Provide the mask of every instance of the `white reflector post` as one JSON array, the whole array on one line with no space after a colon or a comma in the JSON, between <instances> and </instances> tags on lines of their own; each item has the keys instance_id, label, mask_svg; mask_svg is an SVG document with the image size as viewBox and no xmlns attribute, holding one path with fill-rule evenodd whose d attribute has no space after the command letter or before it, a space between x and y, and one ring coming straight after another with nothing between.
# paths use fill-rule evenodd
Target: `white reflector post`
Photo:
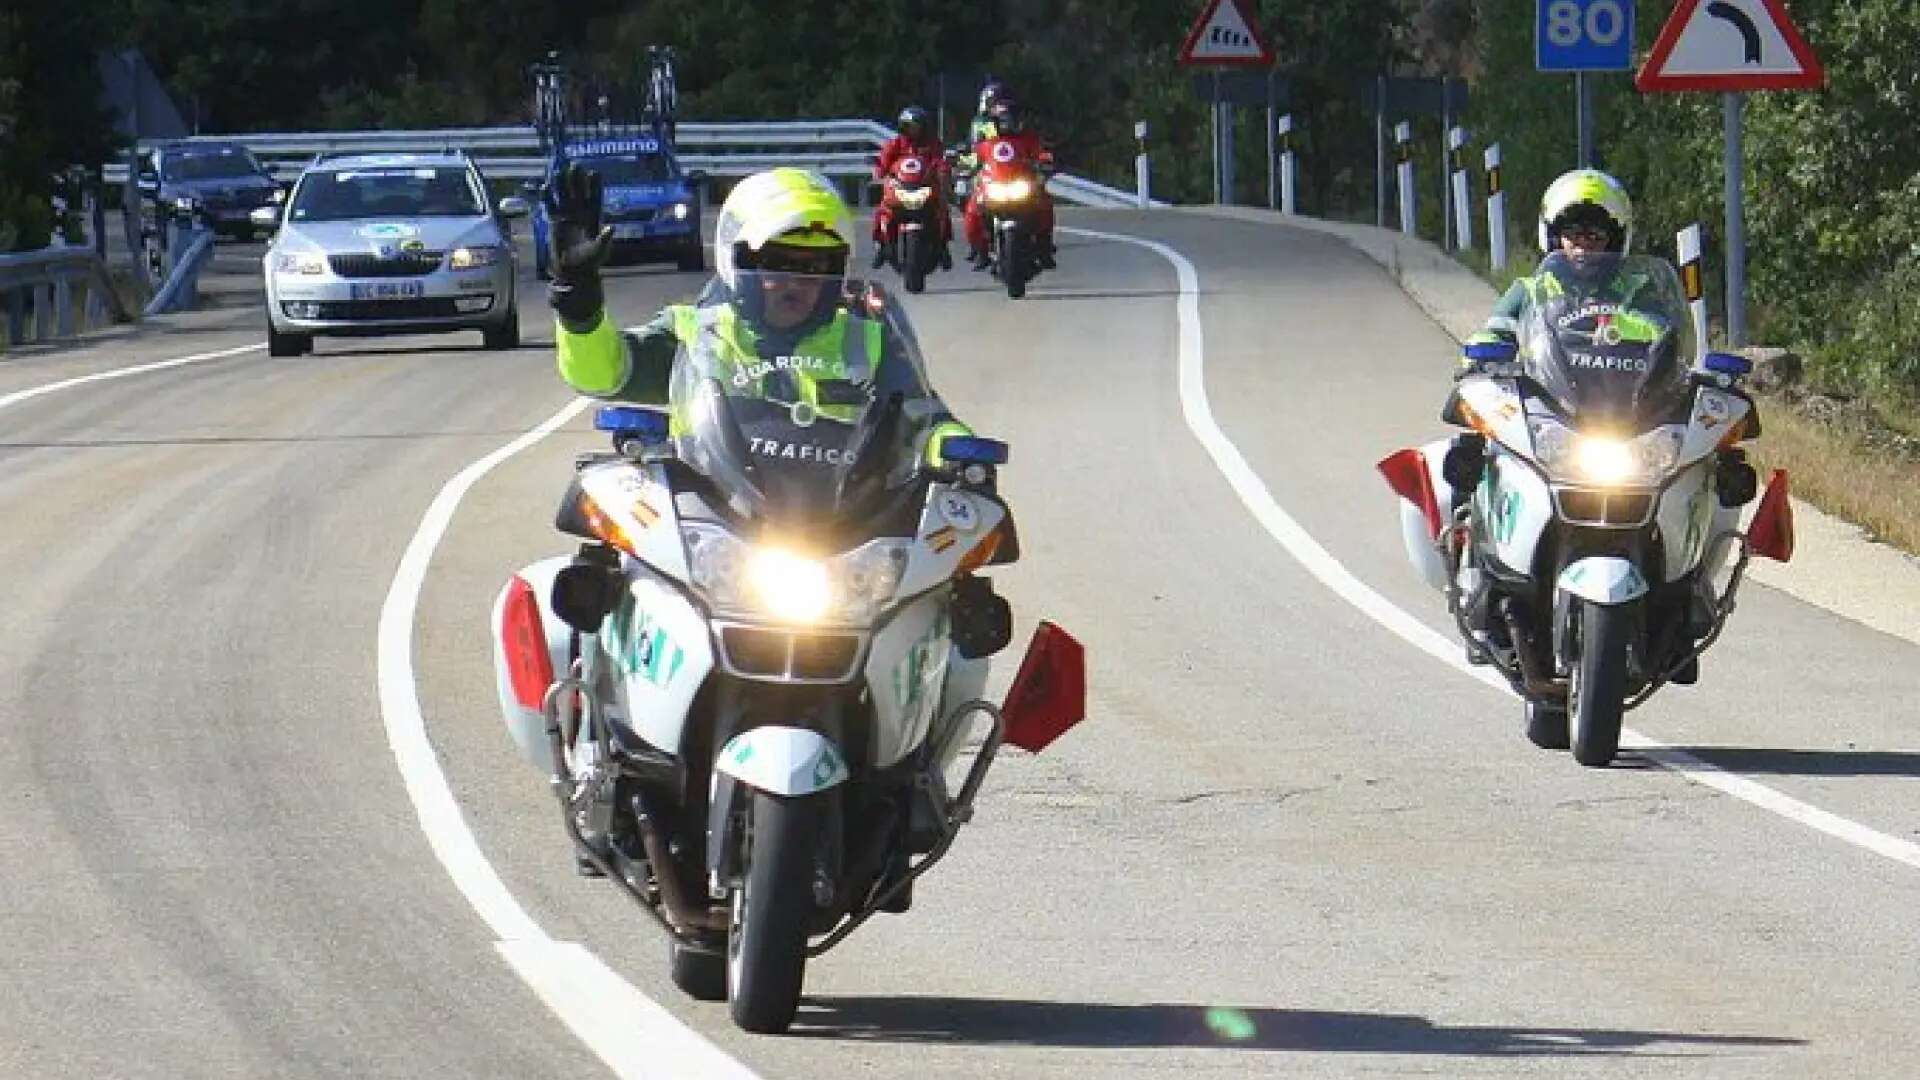
<instances>
[{"instance_id":1,"label":"white reflector post","mask_svg":"<svg viewBox=\"0 0 1920 1080\"><path fill-rule=\"evenodd\" d=\"M1398 158L1398 174L1401 233L1410 236L1415 235L1415 198L1411 140L1412 136L1410 121L1401 121L1395 125L1394 134Z\"/></svg>"},{"instance_id":2,"label":"white reflector post","mask_svg":"<svg viewBox=\"0 0 1920 1080\"><path fill-rule=\"evenodd\" d=\"M1496 271L1503 269L1507 260L1506 242L1507 235L1504 193L1501 184L1501 147L1496 143L1489 146L1484 153L1484 161L1487 177L1487 210L1489 235L1490 265Z\"/></svg>"},{"instance_id":3,"label":"white reflector post","mask_svg":"<svg viewBox=\"0 0 1920 1080\"><path fill-rule=\"evenodd\" d=\"M1696 222L1679 231L1676 236L1681 278L1696 331L1699 353L1695 360L1696 368L1701 363L1708 344L1707 310L1704 295L1702 236L1701 226Z\"/></svg>"},{"instance_id":4,"label":"white reflector post","mask_svg":"<svg viewBox=\"0 0 1920 1080\"><path fill-rule=\"evenodd\" d=\"M1293 137L1294 121L1291 114L1284 114L1277 119L1277 132L1279 143L1280 168L1281 208L1284 215L1293 216L1296 212L1295 194L1297 163Z\"/></svg>"},{"instance_id":5,"label":"white reflector post","mask_svg":"<svg viewBox=\"0 0 1920 1080\"><path fill-rule=\"evenodd\" d=\"M1455 125L1448 136L1450 178L1455 224L1456 246L1458 250L1470 250L1473 246L1473 236L1469 172L1463 153L1468 137L1466 128Z\"/></svg>"}]
</instances>

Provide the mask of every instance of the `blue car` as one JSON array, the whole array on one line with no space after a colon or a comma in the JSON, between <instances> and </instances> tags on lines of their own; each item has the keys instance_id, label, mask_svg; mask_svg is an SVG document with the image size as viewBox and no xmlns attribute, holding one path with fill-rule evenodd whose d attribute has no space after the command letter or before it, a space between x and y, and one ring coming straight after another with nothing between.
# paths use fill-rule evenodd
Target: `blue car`
<instances>
[{"instance_id":1,"label":"blue car","mask_svg":"<svg viewBox=\"0 0 1920 1080\"><path fill-rule=\"evenodd\" d=\"M682 272L704 270L699 191L706 174L682 171L666 142L650 135L636 136L568 141L550 161L543 181L528 188L536 195L552 182L555 174L571 162L599 173L604 189L603 222L613 228L613 262L674 261ZM544 280L552 276L548 262L549 211L544 199L534 198L532 218L537 276Z\"/></svg>"}]
</instances>

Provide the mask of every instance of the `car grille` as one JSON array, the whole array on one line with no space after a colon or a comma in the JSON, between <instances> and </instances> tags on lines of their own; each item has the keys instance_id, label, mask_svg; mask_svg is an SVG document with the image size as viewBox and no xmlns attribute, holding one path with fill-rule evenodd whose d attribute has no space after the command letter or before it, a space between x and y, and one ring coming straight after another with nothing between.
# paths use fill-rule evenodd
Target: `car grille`
<instances>
[{"instance_id":1,"label":"car grille","mask_svg":"<svg viewBox=\"0 0 1920 1080\"><path fill-rule=\"evenodd\" d=\"M816 682L844 682L853 678L862 650L863 640L860 634L813 631L797 631L728 625L721 628L724 664L732 673L753 678Z\"/></svg>"},{"instance_id":2,"label":"car grille","mask_svg":"<svg viewBox=\"0 0 1920 1080\"><path fill-rule=\"evenodd\" d=\"M402 252L390 258L368 253L329 254L329 265L335 274L344 277L397 277L426 275L438 269L444 253L436 251Z\"/></svg>"},{"instance_id":3,"label":"car grille","mask_svg":"<svg viewBox=\"0 0 1920 1080\"><path fill-rule=\"evenodd\" d=\"M1656 493L1645 491L1576 488L1564 487L1555 489L1555 497L1561 517L1573 524L1608 527L1639 527L1650 521Z\"/></svg>"},{"instance_id":4,"label":"car grille","mask_svg":"<svg viewBox=\"0 0 1920 1080\"><path fill-rule=\"evenodd\" d=\"M453 298L391 298L370 300L321 302L319 306L319 320L372 319L407 319L452 317L460 315Z\"/></svg>"},{"instance_id":5,"label":"car grille","mask_svg":"<svg viewBox=\"0 0 1920 1080\"><path fill-rule=\"evenodd\" d=\"M208 194L201 199L201 204L205 209L214 211L244 209L250 209L267 204L269 200L267 191L221 191Z\"/></svg>"}]
</instances>

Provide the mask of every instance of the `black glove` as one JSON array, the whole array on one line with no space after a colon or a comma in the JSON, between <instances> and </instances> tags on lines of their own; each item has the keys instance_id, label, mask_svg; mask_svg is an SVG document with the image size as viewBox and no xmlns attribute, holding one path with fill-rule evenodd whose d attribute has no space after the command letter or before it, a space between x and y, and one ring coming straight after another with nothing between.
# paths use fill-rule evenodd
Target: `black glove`
<instances>
[{"instance_id":1,"label":"black glove","mask_svg":"<svg viewBox=\"0 0 1920 1080\"><path fill-rule=\"evenodd\" d=\"M601 224L603 184L598 173L570 163L555 176L545 195L551 226L549 233L549 260L554 272L549 295L550 303L566 329L573 332L587 332L597 325L605 302L600 271L612 248L612 228Z\"/></svg>"}]
</instances>

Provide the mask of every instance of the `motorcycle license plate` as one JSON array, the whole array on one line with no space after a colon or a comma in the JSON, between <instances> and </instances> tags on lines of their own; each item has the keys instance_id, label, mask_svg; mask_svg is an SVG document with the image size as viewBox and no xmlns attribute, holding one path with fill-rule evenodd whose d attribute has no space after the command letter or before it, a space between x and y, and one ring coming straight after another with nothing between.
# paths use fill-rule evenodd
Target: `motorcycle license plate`
<instances>
[{"instance_id":1,"label":"motorcycle license plate","mask_svg":"<svg viewBox=\"0 0 1920 1080\"><path fill-rule=\"evenodd\" d=\"M405 298L418 298L424 295L423 283L416 281L401 281L397 282L357 283L350 284L350 299L355 300Z\"/></svg>"}]
</instances>

